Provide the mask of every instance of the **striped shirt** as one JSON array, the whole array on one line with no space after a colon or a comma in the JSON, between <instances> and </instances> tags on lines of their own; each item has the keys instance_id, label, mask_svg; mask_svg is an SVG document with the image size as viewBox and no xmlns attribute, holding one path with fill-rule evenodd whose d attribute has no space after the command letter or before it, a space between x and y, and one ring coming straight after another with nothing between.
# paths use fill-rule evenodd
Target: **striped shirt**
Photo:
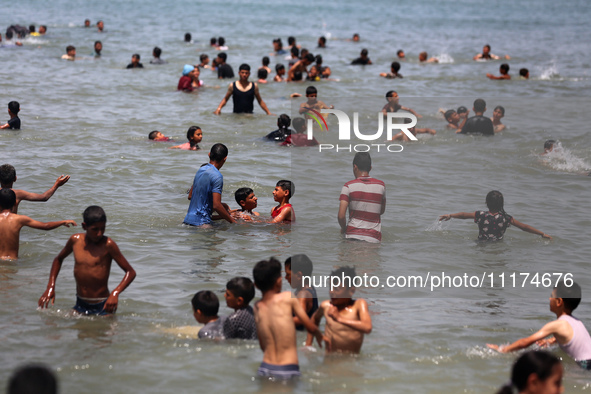
<instances>
[{"instance_id":1,"label":"striped shirt","mask_svg":"<svg viewBox=\"0 0 591 394\"><path fill-rule=\"evenodd\" d=\"M348 182L343 186L339 200L348 202L349 214L349 218L345 233L346 238L356 239L374 243L381 242L381 221L380 219L382 208L386 204L385 183L369 176L361 176L354 180Z\"/></svg>"}]
</instances>

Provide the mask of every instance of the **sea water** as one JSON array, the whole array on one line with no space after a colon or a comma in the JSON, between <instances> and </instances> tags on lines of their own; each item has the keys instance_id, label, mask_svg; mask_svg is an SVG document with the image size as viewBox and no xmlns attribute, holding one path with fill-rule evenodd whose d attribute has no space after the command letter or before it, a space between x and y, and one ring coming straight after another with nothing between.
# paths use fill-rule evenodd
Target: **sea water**
<instances>
[{"instance_id":1,"label":"sea water","mask_svg":"<svg viewBox=\"0 0 591 394\"><path fill-rule=\"evenodd\" d=\"M415 1L337 1L288 3L277 1L143 1L109 2L24 0L0 5L0 28L15 24L47 24L47 36L24 39L22 48L0 48L0 106L17 99L21 105L22 131L0 131L3 161L17 167L16 188L42 193L63 173L72 177L47 203L22 202L18 213L43 221L74 219L81 223L81 213L88 205L102 205L108 214L107 231L137 272L137 278L121 296L116 318L73 317L69 311L76 299L72 256L65 260L57 282L55 305L48 310L37 311L37 301L46 288L51 262L77 228L61 228L48 232L23 228L19 260L0 264L0 381L3 386L16 366L32 362L46 363L57 375L63 393L316 391L377 392L491 392L507 381L515 354L499 354L486 348L486 343L506 343L529 335L554 317L547 307L551 288L530 281L535 273L570 273L583 287L583 301L574 315L591 324L588 232L590 228L591 140L589 131L590 77L587 36L590 10L586 1L555 2ZM230 102L218 117L213 115L229 84L207 69L200 73L206 87L191 95L175 91L184 64L197 64L200 53L217 54L209 45L210 36L226 37L228 60L236 73L240 63L250 63L254 76L262 58L272 52L271 40L281 36L285 46L290 35L331 67L335 81L318 81L319 100L363 113L360 122L373 132L388 89L398 91L401 103L422 115L418 126L436 129L436 136L419 136L419 142L405 144L399 153L372 150L372 175L387 184L387 207L382 219L383 240L380 246L344 242L336 218L341 185L353 178L351 162L355 152L281 148L260 138L276 128L276 116L265 116L255 103L255 115L233 115ZM199 290L213 290L221 298L221 315L229 314L222 297L226 282L234 276L250 276L255 262L274 256L281 260L303 251L315 263L315 274L326 275L336 266L355 265L359 273L385 280L389 276L446 275L485 278L482 287L363 287L355 295L367 299L374 324L359 356L324 359L323 350L299 352L302 377L294 386L268 385L254 377L263 355L256 342L202 342L181 334L179 327L195 325L189 299ZM216 142L226 143L230 152L224 168L224 201L235 207L233 192L240 187L252 187L259 199L258 211L266 218L274 204L271 192L279 179L292 179L297 187L292 201L297 217L296 225L220 224L210 231L181 226L188 204L186 193L199 166L207 161L207 151ZM468 220L436 221L441 214L485 209L485 195L496 188L505 195L505 210L517 219L554 236L552 242L510 227L502 243L478 245L476 225ZM486 100L488 117L496 105L504 105L506 130L492 138L454 135L438 110L468 106L479 96ZM309 82L261 84L260 93L273 114L292 113L299 103L288 99L291 93L304 94ZM148 132L158 130L182 143L189 125L203 128L203 151L167 150L173 144L148 142ZM510 55L512 81L489 81L485 73L497 74L501 61L475 62L471 59L487 43L496 55ZM566 392L589 390L589 375L558 349L552 350L564 359ZM400 71L404 79L387 80L377 75L388 70L398 48L408 55ZM314 131L321 143L344 143L336 139L337 122L331 115L328 132ZM348 65L366 47L374 64L363 68ZM161 46L167 65L149 65L153 46ZM422 50L441 59L441 64L419 65L417 57ZM75 45L80 59L70 62L60 59L67 45ZM125 70L134 52L141 54L144 70ZM557 152L540 156L546 139L559 140ZM114 263L110 283L111 290L121 281L122 273ZM95 40L103 41L102 57L91 57ZM517 78L520 67L530 68L530 81ZM320 35L328 37L327 49L315 48ZM99 34L94 26L98 19L104 20L106 33ZM320 300L329 297L327 288L318 288ZM287 59L271 56L271 68ZM359 43L347 41L355 32L362 36ZM192 43L183 42L184 32L192 32ZM92 28L81 27L85 18L92 20Z\"/></svg>"}]
</instances>

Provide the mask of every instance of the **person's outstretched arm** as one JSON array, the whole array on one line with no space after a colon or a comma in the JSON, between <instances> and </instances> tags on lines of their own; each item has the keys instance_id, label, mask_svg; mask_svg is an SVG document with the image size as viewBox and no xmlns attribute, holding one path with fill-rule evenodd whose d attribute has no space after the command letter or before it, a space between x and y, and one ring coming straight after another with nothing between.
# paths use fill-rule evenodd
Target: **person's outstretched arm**
<instances>
[{"instance_id":1,"label":"person's outstretched arm","mask_svg":"<svg viewBox=\"0 0 591 394\"><path fill-rule=\"evenodd\" d=\"M236 223L236 222L232 217L226 208L221 201L221 194L219 193L214 192L212 193L213 201L213 210L215 210L218 214L220 218L225 220L231 223Z\"/></svg>"},{"instance_id":2,"label":"person's outstretched arm","mask_svg":"<svg viewBox=\"0 0 591 394\"><path fill-rule=\"evenodd\" d=\"M549 336L562 331L564 327L562 326L563 321L556 320L546 324L537 332L528 337L520 339L516 341L509 345L503 346L504 345L487 344L488 347L494 350L504 353L510 352L526 348L538 341L543 339Z\"/></svg>"},{"instance_id":3,"label":"person's outstretched arm","mask_svg":"<svg viewBox=\"0 0 591 394\"><path fill-rule=\"evenodd\" d=\"M407 111L411 113L417 117L418 118L422 118L422 115L420 115L415 111L412 109L408 107L401 106L400 109Z\"/></svg>"},{"instance_id":4,"label":"person's outstretched arm","mask_svg":"<svg viewBox=\"0 0 591 394\"><path fill-rule=\"evenodd\" d=\"M527 232L538 235L542 236L543 238L552 239L552 237L547 234L546 234L541 231L536 229L529 225L520 222L513 218L511 220L511 224L520 229Z\"/></svg>"},{"instance_id":5,"label":"person's outstretched arm","mask_svg":"<svg viewBox=\"0 0 591 394\"><path fill-rule=\"evenodd\" d=\"M52 187L43 193L40 194L36 193L29 192L22 190L14 190L17 195L17 199L21 200L34 201L47 201L56 192L58 188L67 183L70 178L70 175L61 175L57 179Z\"/></svg>"},{"instance_id":6,"label":"person's outstretched arm","mask_svg":"<svg viewBox=\"0 0 591 394\"><path fill-rule=\"evenodd\" d=\"M219 115L220 115L221 111L221 110L226 104L228 100L233 93L233 85L234 84L230 83L227 91L225 96L220 103L214 114Z\"/></svg>"},{"instance_id":7,"label":"person's outstretched arm","mask_svg":"<svg viewBox=\"0 0 591 394\"><path fill-rule=\"evenodd\" d=\"M475 217L475 213L473 212L461 212L452 214L444 215L443 215L439 217L439 221L447 221L451 219L451 218L466 219L474 219Z\"/></svg>"}]
</instances>

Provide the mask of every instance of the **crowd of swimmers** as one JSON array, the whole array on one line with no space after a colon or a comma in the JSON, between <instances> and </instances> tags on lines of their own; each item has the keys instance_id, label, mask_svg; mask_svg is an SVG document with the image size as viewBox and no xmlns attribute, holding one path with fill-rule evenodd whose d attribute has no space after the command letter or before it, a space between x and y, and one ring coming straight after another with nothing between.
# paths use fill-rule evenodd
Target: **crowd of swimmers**
<instances>
[{"instance_id":1,"label":"crowd of swimmers","mask_svg":"<svg viewBox=\"0 0 591 394\"><path fill-rule=\"evenodd\" d=\"M329 275L342 279L340 286L331 288L328 300L319 302L316 289L303 279L313 274L313 264L308 256L302 254L289 257L283 265L273 257L257 262L251 277L236 277L227 282L224 296L227 306L235 312L220 317L218 296L212 291L199 291L192 297L191 306L195 320L204 326L198 331L198 338L258 340L264 352L258 375L278 379L289 379L300 375L296 339L297 330L307 330L306 346L312 346L314 340L329 353L360 353L365 334L372 333L372 321L367 301L355 297L355 267L339 267ZM37 303L41 309L55 302L57 276L66 257L73 253L77 292L74 312L85 315L111 315L116 312L120 295L135 279L136 273L112 239L104 235L107 221L105 210L98 206L90 206L83 211L82 232L72 235L52 262L47 286ZM208 227L213 220L240 221L264 221L287 224L295 222L295 211L290 201L296 186L289 180L279 180L272 194L278 206L272 207L268 221L255 211L258 205L254 190L240 187L234 194L238 209L232 209L221 201L223 178L220 171L228 156L227 146L217 143L209 151L209 161L198 170L189 193L189 207L184 221L186 225ZM591 369L591 338L583 323L571 314L581 301L581 288L577 283L557 283L550 296L550 309L557 317L534 334L508 345L487 345L501 353L526 348L535 343L548 346L556 343L584 369ZM381 241L381 227L368 229L356 222L355 214L371 215L373 224L378 223L385 209L385 187L383 182L370 177L371 159L368 153L358 153L353 160L354 180L346 183L341 193L338 220L345 237L373 242ZM73 220L41 222L17 213L20 201L46 201L69 180L69 176L60 176L51 188L40 194L12 188L17 179L15 167L7 164L0 166L0 235L1 259L18 259L19 235L22 227L50 230L62 226L76 226ZM440 215L440 220L471 219L478 224L480 241L500 241L510 225L551 240L549 235L515 219L504 211L504 197L499 191L491 191L486 197L487 210ZM562 388L562 366L555 356L542 351L524 353L515 363L511 383L521 392L542 393L540 387ZM506 112L502 106L495 107L492 118L484 117L486 102L478 98L473 104L474 117L465 106L443 112L449 127L458 133L492 135L506 129L501 120ZM286 113L278 117L276 129L265 138L287 145L315 145L317 141L304 138L307 111L335 108L318 99L318 88L311 86L306 89L306 101L300 105L299 116L292 120ZM332 69L323 65L321 56L315 56L299 46L294 37L289 37L289 67L277 64L274 82L329 79ZM220 79L234 78L233 69L226 63L228 47L223 37L211 39L210 46L219 52L211 66L207 54L200 55L200 64L184 66L178 90L192 91L202 86L199 76L201 69L214 69ZM226 94L214 113L218 115L231 97L236 113L252 113L254 98L266 113L272 115L259 94L257 83L249 81L250 66L244 63L238 69L239 80L229 85ZM187 130L187 142L170 148L198 151L204 131L196 125ZM391 90L386 93L387 102L381 110L385 114L402 110L421 118L417 112L400 104L397 92ZM8 105L9 121L0 128L20 129L19 102L11 101ZM107 286L113 259L124 272L122 280L111 292ZM386 78L402 78L399 72L406 55L400 49L389 73L379 75ZM271 72L269 58L265 56L257 73L258 83L265 83ZM12 26L6 37L31 35L35 30ZM368 50L363 49L351 65L371 65ZM473 60L493 60L501 57L491 54L487 44ZM273 40L274 56L288 55L280 38ZM487 75L490 79L510 79L508 64L501 64L499 77ZM359 196L375 198L372 209L359 205ZM162 49L155 47L151 64L166 64L160 57ZM155 141L172 141L155 129L148 138ZM139 54L134 54L128 68L143 68ZM421 51L419 62L435 63L439 60ZM76 60L76 50L69 45L63 59ZM412 134L435 134L435 130L413 127ZM20 384L20 369L11 380L10 387ZM281 292L284 277L292 287L292 291ZM95 56L101 56L102 42L95 41ZM318 48L326 48L327 38L319 37ZM545 152L551 152L555 140L545 143ZM256 290L261 291L261 298L251 306ZM324 317L325 323L324 333L317 328ZM98 21L97 30L104 32L104 22ZM398 140L409 139L400 133L392 138ZM528 78L528 70L521 70L519 75ZM360 36L356 33L350 41L359 42ZM38 34L46 34L47 28L43 25ZM184 41L191 42L192 36L188 32ZM84 26L90 28L90 21L86 20Z\"/></svg>"}]
</instances>

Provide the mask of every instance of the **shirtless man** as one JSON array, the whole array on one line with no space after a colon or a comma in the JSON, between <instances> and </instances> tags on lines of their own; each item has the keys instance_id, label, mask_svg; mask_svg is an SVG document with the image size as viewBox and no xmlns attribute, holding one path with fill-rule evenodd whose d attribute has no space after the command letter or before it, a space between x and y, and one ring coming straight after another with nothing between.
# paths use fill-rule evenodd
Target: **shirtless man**
<instances>
[{"instance_id":1,"label":"shirtless man","mask_svg":"<svg viewBox=\"0 0 591 394\"><path fill-rule=\"evenodd\" d=\"M267 106L260 96L259 89L257 84L248 80L250 73L250 66L247 64L242 64L239 68L239 80L228 85L227 93L220 103L214 114L220 115L222 109L226 104L231 95L232 97L234 106L233 111L235 113L253 113L253 104L255 97L260 105L267 115L272 115Z\"/></svg>"},{"instance_id":2,"label":"shirtless man","mask_svg":"<svg viewBox=\"0 0 591 394\"><path fill-rule=\"evenodd\" d=\"M311 65L315 61L315 57L311 54L309 52L306 56L302 57L302 59L296 62L290 69L288 73L287 82L295 81L303 81L303 73L308 73L307 67Z\"/></svg>"},{"instance_id":3,"label":"shirtless man","mask_svg":"<svg viewBox=\"0 0 591 394\"><path fill-rule=\"evenodd\" d=\"M24 200L31 201L47 201L56 191L60 187L70 180L70 175L61 175L50 189L41 194L33 193L17 189L13 189L16 195L16 201L12 213L18 213L18 206L20 202ZM9 164L0 165L0 183L2 188L12 189L14 183L17 179L15 168Z\"/></svg>"},{"instance_id":4,"label":"shirtless man","mask_svg":"<svg viewBox=\"0 0 591 394\"><path fill-rule=\"evenodd\" d=\"M296 332L293 316L297 316L303 325L310 333L315 335L320 344L321 335L317 326L313 324L297 298L293 297L289 291L281 292L282 284L281 263L274 258L258 262L254 267L253 274L255 285L263 294L262 299L255 304L254 311L258 337L260 346L264 353L262 362L258 370L259 376L289 379L300 376L297 351Z\"/></svg>"},{"instance_id":5,"label":"shirtless man","mask_svg":"<svg viewBox=\"0 0 591 394\"><path fill-rule=\"evenodd\" d=\"M356 273L353 267L341 267L331 273L331 286L340 282L338 286L332 287L330 293L330 300L323 301L312 317L313 324L319 324L323 316L326 320L325 332L323 338L327 353L339 352L344 353L359 353L364 339L364 334L370 334L372 330L372 322L369 314L367 302L362 299L352 299L355 289L352 283ZM309 333L307 343L312 343Z\"/></svg>"},{"instance_id":6,"label":"shirtless man","mask_svg":"<svg viewBox=\"0 0 591 394\"><path fill-rule=\"evenodd\" d=\"M75 261L74 268L74 275L76 282L77 303L73 308L77 313L88 315L103 315L116 313L119 295L134 280L136 273L120 251L116 243L108 237L104 236L106 224L106 215L103 209L97 206L90 206L84 210L82 227L87 232L72 235L63 248L53 261L47 288L37 303L39 307L46 308L51 300L52 306L56 296L55 289L56 281L64 259L73 252ZM108 288L108 282L113 258L125 274L119 285L111 293Z\"/></svg>"},{"instance_id":7,"label":"shirtless man","mask_svg":"<svg viewBox=\"0 0 591 394\"><path fill-rule=\"evenodd\" d=\"M8 188L0 190L0 260L18 259L19 243L19 237L21 228L25 226L43 230L51 230L61 226L77 225L74 221L70 220L57 221L44 223L32 219L26 216L13 213L12 211L16 203L16 193Z\"/></svg>"}]
</instances>

